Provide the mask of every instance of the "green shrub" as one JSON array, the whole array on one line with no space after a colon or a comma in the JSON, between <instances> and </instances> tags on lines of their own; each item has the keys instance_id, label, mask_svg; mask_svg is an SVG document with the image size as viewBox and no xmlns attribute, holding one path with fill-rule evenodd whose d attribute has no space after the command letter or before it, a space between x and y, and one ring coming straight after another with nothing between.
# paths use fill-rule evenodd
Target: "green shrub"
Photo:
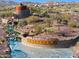
<instances>
[{"instance_id":1,"label":"green shrub","mask_svg":"<svg viewBox=\"0 0 79 59\"><path fill-rule=\"evenodd\" d=\"M45 25L46 27L50 27L51 25L51 19L47 18L45 21Z\"/></svg>"},{"instance_id":2,"label":"green shrub","mask_svg":"<svg viewBox=\"0 0 79 59\"><path fill-rule=\"evenodd\" d=\"M69 26L75 28L73 27L77 27L75 22L71 22L70 21Z\"/></svg>"},{"instance_id":3,"label":"green shrub","mask_svg":"<svg viewBox=\"0 0 79 59\"><path fill-rule=\"evenodd\" d=\"M34 27L35 31L36 34L40 34L42 31L42 27L41 26L36 24Z\"/></svg>"},{"instance_id":4,"label":"green shrub","mask_svg":"<svg viewBox=\"0 0 79 59\"><path fill-rule=\"evenodd\" d=\"M27 25L27 21L25 20L20 21L18 22L18 26L22 26L20 27Z\"/></svg>"},{"instance_id":5,"label":"green shrub","mask_svg":"<svg viewBox=\"0 0 79 59\"><path fill-rule=\"evenodd\" d=\"M2 13L0 16L5 17L13 16L13 13L11 12L4 12L6 13Z\"/></svg>"},{"instance_id":6,"label":"green shrub","mask_svg":"<svg viewBox=\"0 0 79 59\"><path fill-rule=\"evenodd\" d=\"M49 32L55 32L57 30L51 27L48 28L46 28L46 31Z\"/></svg>"},{"instance_id":7,"label":"green shrub","mask_svg":"<svg viewBox=\"0 0 79 59\"><path fill-rule=\"evenodd\" d=\"M29 16L31 17L27 18L27 22L28 24L37 22L39 19L39 17L35 16Z\"/></svg>"}]
</instances>

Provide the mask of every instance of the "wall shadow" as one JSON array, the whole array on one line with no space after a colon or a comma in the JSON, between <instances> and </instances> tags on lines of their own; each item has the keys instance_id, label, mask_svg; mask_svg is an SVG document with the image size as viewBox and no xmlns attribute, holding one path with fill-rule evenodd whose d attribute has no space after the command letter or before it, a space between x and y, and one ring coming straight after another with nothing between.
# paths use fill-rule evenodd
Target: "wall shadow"
<instances>
[{"instance_id":1,"label":"wall shadow","mask_svg":"<svg viewBox=\"0 0 79 59\"><path fill-rule=\"evenodd\" d=\"M66 40L56 42L58 43L53 47L58 48L68 48L74 46L75 46L75 45L78 41L79 40L79 36L74 39Z\"/></svg>"}]
</instances>

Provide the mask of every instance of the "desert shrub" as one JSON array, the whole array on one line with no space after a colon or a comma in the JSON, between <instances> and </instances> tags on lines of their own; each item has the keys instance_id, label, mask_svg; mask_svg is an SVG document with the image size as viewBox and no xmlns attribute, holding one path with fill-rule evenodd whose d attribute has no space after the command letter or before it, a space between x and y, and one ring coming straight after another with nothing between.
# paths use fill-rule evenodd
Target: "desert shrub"
<instances>
[{"instance_id":1,"label":"desert shrub","mask_svg":"<svg viewBox=\"0 0 79 59\"><path fill-rule=\"evenodd\" d=\"M46 27L50 27L51 25L51 19L47 18L46 20L45 18L45 25Z\"/></svg>"},{"instance_id":2,"label":"desert shrub","mask_svg":"<svg viewBox=\"0 0 79 59\"><path fill-rule=\"evenodd\" d=\"M39 25L35 24L34 26L35 32L36 34L40 34L42 31L42 27Z\"/></svg>"},{"instance_id":3,"label":"desert shrub","mask_svg":"<svg viewBox=\"0 0 79 59\"><path fill-rule=\"evenodd\" d=\"M56 32L57 30L57 29L50 27L49 28L45 28L46 32Z\"/></svg>"},{"instance_id":4,"label":"desert shrub","mask_svg":"<svg viewBox=\"0 0 79 59\"><path fill-rule=\"evenodd\" d=\"M20 21L18 22L18 26L22 27L23 26L27 25L27 21L25 20Z\"/></svg>"},{"instance_id":5,"label":"desert shrub","mask_svg":"<svg viewBox=\"0 0 79 59\"><path fill-rule=\"evenodd\" d=\"M75 22L71 21L71 23L70 21L68 25L70 25L68 26L75 28L73 27L77 27Z\"/></svg>"},{"instance_id":6,"label":"desert shrub","mask_svg":"<svg viewBox=\"0 0 79 59\"><path fill-rule=\"evenodd\" d=\"M13 13L11 12L6 12L1 14L0 15L0 16L5 17L13 16Z\"/></svg>"},{"instance_id":7,"label":"desert shrub","mask_svg":"<svg viewBox=\"0 0 79 59\"><path fill-rule=\"evenodd\" d=\"M27 22L28 24L37 22L39 19L39 17L37 16L31 16L27 18Z\"/></svg>"}]
</instances>

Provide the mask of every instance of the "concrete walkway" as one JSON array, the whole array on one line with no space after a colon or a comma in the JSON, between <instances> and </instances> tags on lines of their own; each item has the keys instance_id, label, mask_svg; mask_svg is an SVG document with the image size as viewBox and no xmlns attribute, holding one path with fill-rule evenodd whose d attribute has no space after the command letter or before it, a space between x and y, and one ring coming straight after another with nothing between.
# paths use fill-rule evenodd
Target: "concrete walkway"
<instances>
[{"instance_id":1,"label":"concrete walkway","mask_svg":"<svg viewBox=\"0 0 79 59\"><path fill-rule=\"evenodd\" d=\"M16 45L14 49L16 50L20 50L24 52L28 55L26 58L28 57L31 58L73 58L73 49L71 48L37 48L26 46L20 43Z\"/></svg>"}]
</instances>

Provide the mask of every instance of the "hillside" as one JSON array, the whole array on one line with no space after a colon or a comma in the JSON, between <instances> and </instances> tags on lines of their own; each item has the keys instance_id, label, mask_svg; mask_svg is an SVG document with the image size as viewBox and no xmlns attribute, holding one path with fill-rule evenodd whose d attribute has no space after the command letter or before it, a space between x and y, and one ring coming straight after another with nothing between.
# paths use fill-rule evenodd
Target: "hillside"
<instances>
[{"instance_id":1,"label":"hillside","mask_svg":"<svg viewBox=\"0 0 79 59\"><path fill-rule=\"evenodd\" d=\"M0 0L0 6L12 5L15 5L17 3L13 0Z\"/></svg>"}]
</instances>

